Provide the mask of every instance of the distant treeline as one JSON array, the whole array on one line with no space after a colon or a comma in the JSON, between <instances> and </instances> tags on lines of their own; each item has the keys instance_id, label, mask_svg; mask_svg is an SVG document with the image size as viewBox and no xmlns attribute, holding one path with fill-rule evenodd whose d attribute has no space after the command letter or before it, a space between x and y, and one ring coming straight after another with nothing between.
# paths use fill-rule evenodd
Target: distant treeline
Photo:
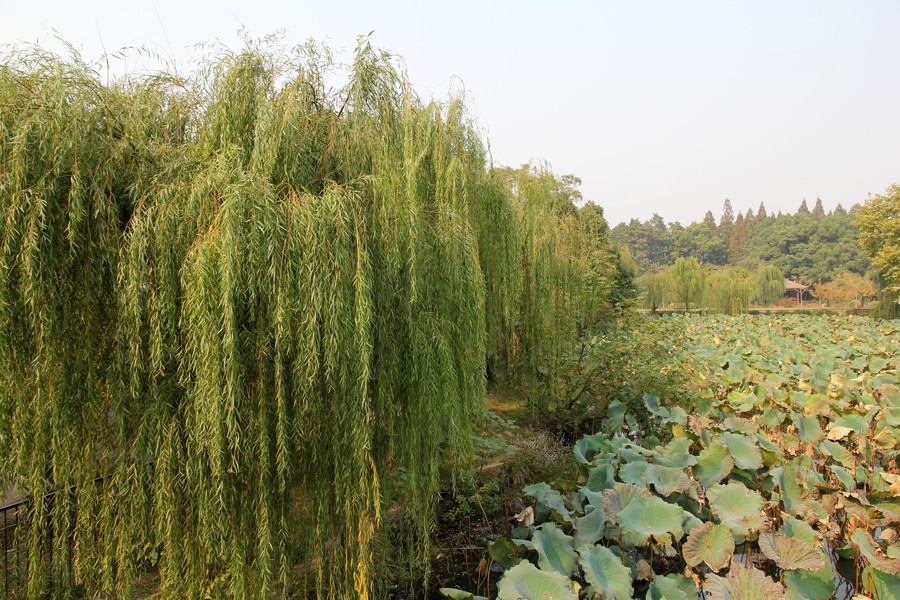
<instances>
[{"instance_id":1,"label":"distant treeline","mask_svg":"<svg viewBox=\"0 0 900 600\"><path fill-rule=\"evenodd\" d=\"M705 267L729 265L755 272L762 264L770 264L776 267L788 278L808 285L835 281L847 272L863 276L870 270L870 264L858 241L858 230L853 219L858 207L854 206L849 212L840 205L827 214L818 198L811 211L805 199L795 214L769 215L762 202L755 213L751 208L735 216L731 202L726 200L718 223L710 210L702 221L684 226L677 222L667 223L657 213L644 223L636 219L618 225L611 230L611 237L633 260L639 274L661 271L681 258L692 258Z\"/></svg>"}]
</instances>

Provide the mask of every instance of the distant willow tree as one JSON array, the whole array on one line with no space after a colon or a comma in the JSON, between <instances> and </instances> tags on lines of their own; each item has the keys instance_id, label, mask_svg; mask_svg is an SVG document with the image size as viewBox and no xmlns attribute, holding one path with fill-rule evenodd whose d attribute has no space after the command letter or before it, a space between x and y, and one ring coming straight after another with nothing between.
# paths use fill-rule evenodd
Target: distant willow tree
<instances>
[{"instance_id":1,"label":"distant willow tree","mask_svg":"<svg viewBox=\"0 0 900 600\"><path fill-rule=\"evenodd\" d=\"M674 300L685 305L685 311L689 311L692 305L700 305L704 291L705 282L701 264L694 258L679 258L669 270L669 276L671 283Z\"/></svg>"},{"instance_id":2,"label":"distant willow tree","mask_svg":"<svg viewBox=\"0 0 900 600\"><path fill-rule=\"evenodd\" d=\"M784 276L783 272L774 265L766 264L761 264L758 268L756 274L755 298L757 302L769 305L773 304L782 298L785 292Z\"/></svg>"},{"instance_id":3,"label":"distant willow tree","mask_svg":"<svg viewBox=\"0 0 900 600\"><path fill-rule=\"evenodd\" d=\"M730 315L741 314L749 308L754 289L752 274L741 269L728 268L716 270L706 278L707 288L704 297L704 301L706 308L713 312Z\"/></svg>"},{"instance_id":4,"label":"distant willow tree","mask_svg":"<svg viewBox=\"0 0 900 600\"><path fill-rule=\"evenodd\" d=\"M529 374L552 367L578 332L608 309L606 231L594 213L591 227L583 227L568 182L530 167L515 173L515 186L488 167L487 152L461 101L425 104L416 96L395 60L362 40L341 89L331 89L335 66L326 50L310 46L288 56L259 49L224 54L203 65L195 81L158 73L108 83L77 58L61 59L38 50L14 52L0 61L0 477L30 499L19 525L28 560L25 598L72 597L75 582L90 596L127 597L150 552L158 553L163 598L371 597L386 548L384 522L388 517L404 524L399 563L426 570L441 464L460 466L471 453L473 426L484 415L486 362L492 360ZM307 589L290 589L298 577Z\"/></svg>"}]
</instances>

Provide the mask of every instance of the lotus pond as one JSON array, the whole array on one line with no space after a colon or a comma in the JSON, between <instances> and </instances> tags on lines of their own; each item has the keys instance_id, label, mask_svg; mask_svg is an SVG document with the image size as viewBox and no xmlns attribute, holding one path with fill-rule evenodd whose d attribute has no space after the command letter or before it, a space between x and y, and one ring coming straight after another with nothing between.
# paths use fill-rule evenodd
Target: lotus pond
<instances>
[{"instance_id":1,"label":"lotus pond","mask_svg":"<svg viewBox=\"0 0 900 600\"><path fill-rule=\"evenodd\" d=\"M531 502L519 513L511 536L491 542L489 559L505 569L497 591L499 598L575 600L582 598L693 600L697 598L748 600L856 598L900 600L900 473L897 462L900 427L900 321L874 321L860 317L732 317L669 317L658 320L656 341L669 349L670 367L678 367L689 383L690 397L664 402L650 393L630 404L611 402L600 430L577 441L573 451L579 464L578 477L528 485L524 490ZM447 597L473 599L469 592L446 588Z\"/></svg>"}]
</instances>

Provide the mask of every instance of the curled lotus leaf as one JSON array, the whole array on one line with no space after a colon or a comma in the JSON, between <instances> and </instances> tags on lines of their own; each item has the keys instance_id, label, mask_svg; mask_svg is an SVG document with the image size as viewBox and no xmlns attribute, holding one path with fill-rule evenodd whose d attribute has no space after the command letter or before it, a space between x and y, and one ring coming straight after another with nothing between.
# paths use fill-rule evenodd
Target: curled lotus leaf
<instances>
[{"instance_id":1,"label":"curled lotus leaf","mask_svg":"<svg viewBox=\"0 0 900 600\"><path fill-rule=\"evenodd\" d=\"M754 470L762 467L762 458L760 449L755 440L745 435L727 432L721 435L734 460L735 465L739 468Z\"/></svg>"},{"instance_id":2,"label":"curled lotus leaf","mask_svg":"<svg viewBox=\"0 0 900 600\"><path fill-rule=\"evenodd\" d=\"M538 501L544 504L566 522L573 523L573 519L565 503L565 500L559 492L546 483L539 483L523 488L523 492L533 497Z\"/></svg>"},{"instance_id":3,"label":"curled lotus leaf","mask_svg":"<svg viewBox=\"0 0 900 600\"><path fill-rule=\"evenodd\" d=\"M729 451L724 445L717 443L713 443L698 454L698 464L693 467L693 473L700 481L704 486L709 487L719 482L730 474L734 466L734 462Z\"/></svg>"},{"instance_id":4,"label":"curled lotus leaf","mask_svg":"<svg viewBox=\"0 0 900 600\"><path fill-rule=\"evenodd\" d=\"M735 542L731 530L726 526L707 522L702 527L692 530L683 546L683 556L686 563L694 568L704 561L712 571L718 571L727 567L733 556L735 548Z\"/></svg>"},{"instance_id":5,"label":"curled lotus leaf","mask_svg":"<svg viewBox=\"0 0 900 600\"><path fill-rule=\"evenodd\" d=\"M618 524L617 516L633 499L638 498L649 499L652 494L644 487L632 484L616 483L612 488L604 491L603 496L603 509L609 522L613 524Z\"/></svg>"},{"instance_id":6,"label":"curled lotus leaf","mask_svg":"<svg viewBox=\"0 0 900 600\"><path fill-rule=\"evenodd\" d=\"M579 562L584 572L585 581L603 598L608 598L612 600L629 600L633 599L632 577L631 570L611 551L604 546L597 545L579 547Z\"/></svg>"},{"instance_id":7,"label":"curled lotus leaf","mask_svg":"<svg viewBox=\"0 0 900 600\"><path fill-rule=\"evenodd\" d=\"M789 600L782 585L776 582L761 571L753 567L746 567L738 562L733 564L726 577L710 574L704 587L708 593L707 598L711 600Z\"/></svg>"},{"instance_id":8,"label":"curled lotus leaf","mask_svg":"<svg viewBox=\"0 0 900 600\"><path fill-rule=\"evenodd\" d=\"M766 519L763 513L764 500L758 493L737 482L732 482L726 485L717 484L707 489L707 495L712 511L719 519L722 524L727 526L736 534L745 536L763 527L766 523Z\"/></svg>"},{"instance_id":9,"label":"curled lotus leaf","mask_svg":"<svg viewBox=\"0 0 900 600\"><path fill-rule=\"evenodd\" d=\"M816 443L822 440L824 436L823 431L816 415L803 415L793 414L792 420L798 431L801 441L805 443Z\"/></svg>"},{"instance_id":10,"label":"curled lotus leaf","mask_svg":"<svg viewBox=\"0 0 900 600\"><path fill-rule=\"evenodd\" d=\"M857 528L851 536L850 541L866 559L871 567L887 574L895 576L900 575L900 559L891 557L886 554L868 532L862 528Z\"/></svg>"},{"instance_id":11,"label":"curled lotus leaf","mask_svg":"<svg viewBox=\"0 0 900 600\"><path fill-rule=\"evenodd\" d=\"M549 572L540 570L528 561L522 561L505 573L498 586L498 600L577 600L577 596L574 590L570 579L556 572Z\"/></svg>"},{"instance_id":12,"label":"curled lotus leaf","mask_svg":"<svg viewBox=\"0 0 900 600\"><path fill-rule=\"evenodd\" d=\"M825 565L817 548L800 540L778 533L766 532L761 534L758 541L760 549L766 557L773 561L782 569L787 571L794 570L804 570L817 571L824 569Z\"/></svg>"}]
</instances>

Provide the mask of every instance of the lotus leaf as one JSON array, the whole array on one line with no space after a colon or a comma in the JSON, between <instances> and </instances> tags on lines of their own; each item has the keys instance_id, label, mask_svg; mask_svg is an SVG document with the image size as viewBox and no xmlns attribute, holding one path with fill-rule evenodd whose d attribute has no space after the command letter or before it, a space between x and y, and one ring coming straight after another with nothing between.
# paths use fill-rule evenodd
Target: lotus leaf
<instances>
[{"instance_id":1,"label":"lotus leaf","mask_svg":"<svg viewBox=\"0 0 900 600\"><path fill-rule=\"evenodd\" d=\"M733 470L734 462L728 450L725 446L718 443L713 443L698 454L698 463L693 469L694 474L704 486L709 487L719 482L726 477Z\"/></svg>"},{"instance_id":2,"label":"lotus leaf","mask_svg":"<svg viewBox=\"0 0 900 600\"><path fill-rule=\"evenodd\" d=\"M867 560L870 566L878 570L893 576L900 575L900 559L889 557L880 547L866 530L858 527L853 533L850 539L851 542Z\"/></svg>"},{"instance_id":3,"label":"lotus leaf","mask_svg":"<svg viewBox=\"0 0 900 600\"><path fill-rule=\"evenodd\" d=\"M577 596L574 590L570 579L558 573L542 571L527 561L523 561L505 573L498 586L498 600L577 600Z\"/></svg>"},{"instance_id":4,"label":"lotus leaf","mask_svg":"<svg viewBox=\"0 0 900 600\"><path fill-rule=\"evenodd\" d=\"M845 467L852 468L855 462L853 455L849 450L839 443L837 442L827 440L818 445L823 454L830 456L839 463Z\"/></svg>"},{"instance_id":5,"label":"lotus leaf","mask_svg":"<svg viewBox=\"0 0 900 600\"><path fill-rule=\"evenodd\" d=\"M618 522L623 534L628 541L636 546L645 544L651 535L659 540L664 540L668 538L668 534L672 534L677 541L682 535L682 519L683 509L676 505L668 503L657 496L652 496L648 498L635 498L623 509L617 515Z\"/></svg>"},{"instance_id":6,"label":"lotus leaf","mask_svg":"<svg viewBox=\"0 0 900 600\"><path fill-rule=\"evenodd\" d=\"M634 461L636 462L630 462L620 467L618 475L621 480L625 483L637 485L644 487L644 482L647 477L647 473L651 466L648 462Z\"/></svg>"},{"instance_id":7,"label":"lotus leaf","mask_svg":"<svg viewBox=\"0 0 900 600\"><path fill-rule=\"evenodd\" d=\"M762 497L756 492L737 482L732 482L726 485L717 484L710 487L706 493L713 513L718 517L722 524L727 526L736 534L744 536L749 535L751 531L757 530L765 525L766 519L762 512L764 502Z\"/></svg>"},{"instance_id":8,"label":"lotus leaf","mask_svg":"<svg viewBox=\"0 0 900 600\"><path fill-rule=\"evenodd\" d=\"M512 540L504 538L500 538L488 544L488 550L491 558L506 569L508 569L515 565L524 556L531 545L530 542L526 544L522 544L523 540Z\"/></svg>"},{"instance_id":9,"label":"lotus leaf","mask_svg":"<svg viewBox=\"0 0 900 600\"><path fill-rule=\"evenodd\" d=\"M651 583L646 596L647 600L696 600L697 596L697 587L693 580L678 574L667 574L669 575L655 577Z\"/></svg>"},{"instance_id":10,"label":"lotus leaf","mask_svg":"<svg viewBox=\"0 0 900 600\"><path fill-rule=\"evenodd\" d=\"M557 572L568 577L573 573L577 566L576 562L577 558L573 545L573 538L567 535L557 528L555 524L548 522L540 526L533 534L532 542L539 555L538 564L542 570Z\"/></svg>"},{"instance_id":11,"label":"lotus leaf","mask_svg":"<svg viewBox=\"0 0 900 600\"><path fill-rule=\"evenodd\" d=\"M690 448L692 441L686 437L676 437L668 444L659 450L654 461L657 464L662 466L682 469L697 464L697 458L690 453Z\"/></svg>"},{"instance_id":12,"label":"lotus leaf","mask_svg":"<svg viewBox=\"0 0 900 600\"><path fill-rule=\"evenodd\" d=\"M593 587L595 593L599 592L601 597L613 600L631 600L633 595L631 570L623 564L621 560L606 547L599 546L584 546L579 548L579 557L578 561L584 572L585 581Z\"/></svg>"},{"instance_id":13,"label":"lotus leaf","mask_svg":"<svg viewBox=\"0 0 900 600\"><path fill-rule=\"evenodd\" d=\"M765 532L760 534L758 542L760 549L766 557L773 561L782 569L787 571L794 570L803 570L818 571L824 568L825 564L819 554L817 547L794 538L779 533Z\"/></svg>"},{"instance_id":14,"label":"lotus leaf","mask_svg":"<svg viewBox=\"0 0 900 600\"><path fill-rule=\"evenodd\" d=\"M762 457L757 443L745 435L726 432L722 436L725 443L734 460L736 466L743 469L757 469L762 467Z\"/></svg>"},{"instance_id":15,"label":"lotus leaf","mask_svg":"<svg viewBox=\"0 0 900 600\"><path fill-rule=\"evenodd\" d=\"M861 581L870 583L875 597L879 600L900 600L900 577L880 571L870 566L864 570Z\"/></svg>"},{"instance_id":16,"label":"lotus leaf","mask_svg":"<svg viewBox=\"0 0 900 600\"><path fill-rule=\"evenodd\" d=\"M662 496L668 496L674 493L679 493L687 491L691 484L691 478L680 468L673 468L660 466L656 464L648 464L645 476L647 482L652 484L658 493Z\"/></svg>"},{"instance_id":17,"label":"lotus leaf","mask_svg":"<svg viewBox=\"0 0 900 600\"><path fill-rule=\"evenodd\" d=\"M844 488L844 491L851 492L855 491L857 487L856 483L857 483L853 476L845 468L835 465L831 465L830 470L831 472Z\"/></svg>"},{"instance_id":18,"label":"lotus leaf","mask_svg":"<svg viewBox=\"0 0 900 600\"><path fill-rule=\"evenodd\" d=\"M707 597L711 600L788 600L783 587L756 568L746 567L739 562L734 563L726 576L709 575L705 589L708 593Z\"/></svg>"},{"instance_id":19,"label":"lotus leaf","mask_svg":"<svg viewBox=\"0 0 900 600\"><path fill-rule=\"evenodd\" d=\"M567 522L572 523L573 519L565 503L565 501L559 492L546 483L539 483L523 488L523 492L533 497L539 502L545 505L562 519Z\"/></svg>"},{"instance_id":20,"label":"lotus leaf","mask_svg":"<svg viewBox=\"0 0 900 600\"><path fill-rule=\"evenodd\" d=\"M805 443L817 443L823 439L824 433L816 416L814 415L798 415L794 414L792 420L799 432L800 440Z\"/></svg>"},{"instance_id":21,"label":"lotus leaf","mask_svg":"<svg viewBox=\"0 0 900 600\"><path fill-rule=\"evenodd\" d=\"M788 596L793 600L829 600L834 596L835 588L835 574L830 561L822 549L817 551L824 565L822 569L815 571L799 570L787 571L784 575L784 583Z\"/></svg>"},{"instance_id":22,"label":"lotus leaf","mask_svg":"<svg viewBox=\"0 0 900 600\"><path fill-rule=\"evenodd\" d=\"M489 600L485 597L481 596L477 596L469 592L468 592L454 588L440 588L439 592L445 596L455 600Z\"/></svg>"},{"instance_id":23,"label":"lotus leaf","mask_svg":"<svg viewBox=\"0 0 900 600\"><path fill-rule=\"evenodd\" d=\"M651 497L650 491L643 487L632 484L616 483L612 488L604 491L603 508L607 518L612 524L618 524L617 516L633 499L638 498L647 499Z\"/></svg>"},{"instance_id":24,"label":"lotus leaf","mask_svg":"<svg viewBox=\"0 0 900 600\"><path fill-rule=\"evenodd\" d=\"M594 492L602 492L606 489L611 488L615 482L615 476L616 468L614 464L608 460L604 464L588 469L588 478L584 486ZM606 455L608 457L613 455Z\"/></svg>"},{"instance_id":25,"label":"lotus leaf","mask_svg":"<svg viewBox=\"0 0 900 600\"><path fill-rule=\"evenodd\" d=\"M686 563L693 568L702 562L706 563L712 571L718 571L728 566L734 554L735 546L733 534L728 527L708 522L701 527L692 531L683 545L683 556Z\"/></svg>"},{"instance_id":26,"label":"lotus leaf","mask_svg":"<svg viewBox=\"0 0 900 600\"><path fill-rule=\"evenodd\" d=\"M837 427L845 427L849 428L858 434L867 432L869 427L865 417L858 414L848 414L833 421L832 428Z\"/></svg>"},{"instance_id":27,"label":"lotus leaf","mask_svg":"<svg viewBox=\"0 0 900 600\"><path fill-rule=\"evenodd\" d=\"M574 544L575 548L585 544L592 544L602 539L606 523L607 522L605 513L601 507L598 507L593 509L585 515L575 520Z\"/></svg>"}]
</instances>

